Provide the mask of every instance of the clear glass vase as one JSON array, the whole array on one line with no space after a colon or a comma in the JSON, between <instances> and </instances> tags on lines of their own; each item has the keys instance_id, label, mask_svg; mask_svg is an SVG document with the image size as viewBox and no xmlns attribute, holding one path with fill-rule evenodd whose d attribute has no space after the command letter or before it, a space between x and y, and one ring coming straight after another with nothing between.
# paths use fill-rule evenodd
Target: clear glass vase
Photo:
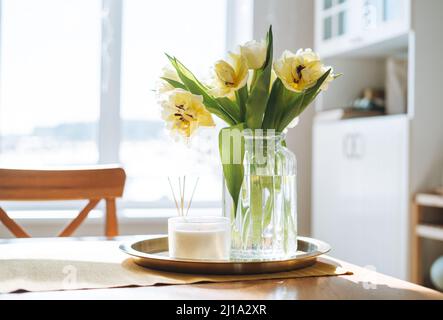
<instances>
[{"instance_id":1,"label":"clear glass vase","mask_svg":"<svg viewBox=\"0 0 443 320\"><path fill-rule=\"evenodd\" d=\"M224 216L231 219L231 259L240 260L271 260L288 258L296 254L297 248L296 159L294 154L284 146L284 134L278 133L272 130L265 131L261 130L251 131L247 130L243 132L245 152L243 161L244 175L237 208L234 204L225 184L223 195L223 208Z\"/></svg>"}]
</instances>

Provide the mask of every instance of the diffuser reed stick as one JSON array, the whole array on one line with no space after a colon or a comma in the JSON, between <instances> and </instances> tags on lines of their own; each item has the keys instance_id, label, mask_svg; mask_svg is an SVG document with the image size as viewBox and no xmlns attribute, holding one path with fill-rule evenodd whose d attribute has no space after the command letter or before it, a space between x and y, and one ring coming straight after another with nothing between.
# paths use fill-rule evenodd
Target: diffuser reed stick
<instances>
[{"instance_id":1,"label":"diffuser reed stick","mask_svg":"<svg viewBox=\"0 0 443 320\"><path fill-rule=\"evenodd\" d=\"M168 176L168 181L174 201L178 215L179 216L186 217L188 213L191 206L196 189L199 181L199 177L196 179L191 196L186 206L186 200L185 195L186 197L186 176L178 177L177 183L175 188L171 178ZM173 190L178 188L178 194L177 192L178 197L176 196L176 192Z\"/></svg>"}]
</instances>

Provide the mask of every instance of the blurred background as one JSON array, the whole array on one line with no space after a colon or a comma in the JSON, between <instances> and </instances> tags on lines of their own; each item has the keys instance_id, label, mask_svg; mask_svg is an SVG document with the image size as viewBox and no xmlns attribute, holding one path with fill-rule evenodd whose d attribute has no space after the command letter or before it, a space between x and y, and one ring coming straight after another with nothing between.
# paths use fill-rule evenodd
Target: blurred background
<instances>
[{"instance_id":1,"label":"blurred background","mask_svg":"<svg viewBox=\"0 0 443 320\"><path fill-rule=\"evenodd\" d=\"M314 48L327 63L344 75L303 114L297 127L288 132L288 145L298 157L298 220L300 234L320 238L332 244L332 256L397 277L435 287L431 274L443 271L443 263L434 263L443 253L443 79L443 35L443 0L168 0L0 0L0 166L5 167L45 167L121 163L128 175L124 196L118 205L121 234L165 233L167 218L176 213L166 177L183 174L200 177L199 187L194 198L192 214L220 214L222 189L217 147L217 130L202 130L189 146L174 141L164 129L160 116L155 90L162 67L166 64L165 52L175 55L204 80L214 62L243 42L264 37L269 25L273 25L276 57L286 49ZM0 205L34 236L48 235L74 217L81 203L21 203L7 202ZM76 234L81 235L102 234L102 207L98 207ZM0 225L0 239L12 236Z\"/></svg>"}]
</instances>

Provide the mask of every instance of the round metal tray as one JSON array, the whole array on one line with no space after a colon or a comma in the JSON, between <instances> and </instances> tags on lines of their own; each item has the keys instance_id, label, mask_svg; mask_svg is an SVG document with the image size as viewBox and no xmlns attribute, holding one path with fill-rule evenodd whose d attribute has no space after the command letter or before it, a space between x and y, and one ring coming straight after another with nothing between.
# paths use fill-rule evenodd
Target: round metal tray
<instances>
[{"instance_id":1,"label":"round metal tray","mask_svg":"<svg viewBox=\"0 0 443 320\"><path fill-rule=\"evenodd\" d=\"M313 265L316 261L317 257L328 252L331 248L328 244L322 241L305 237L298 237L298 251L295 256L284 260L274 260L232 261L188 260L169 258L168 249L168 237L161 237L124 243L120 245L120 249L133 257L135 263L141 266L153 269L175 272L199 274L252 274L281 272L304 268Z\"/></svg>"}]
</instances>

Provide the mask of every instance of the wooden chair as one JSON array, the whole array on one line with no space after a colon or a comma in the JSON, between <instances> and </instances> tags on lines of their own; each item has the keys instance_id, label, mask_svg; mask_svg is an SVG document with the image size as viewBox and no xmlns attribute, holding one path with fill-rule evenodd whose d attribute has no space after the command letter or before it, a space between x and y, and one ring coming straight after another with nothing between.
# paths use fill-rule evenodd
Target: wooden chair
<instances>
[{"instance_id":1,"label":"wooden chair","mask_svg":"<svg viewBox=\"0 0 443 320\"><path fill-rule=\"evenodd\" d=\"M121 167L113 166L93 166L95 167L58 170L35 170L13 169L0 169L0 200L13 201L35 201L70 200L89 200L88 204L82 209L78 215L58 236L63 237L71 236L101 199L106 200L106 219L105 234L110 237L118 235L118 224L116 210L116 198L122 196L126 177L125 172ZM15 221L10 218L0 206L0 221L17 237L31 237Z\"/></svg>"}]
</instances>

